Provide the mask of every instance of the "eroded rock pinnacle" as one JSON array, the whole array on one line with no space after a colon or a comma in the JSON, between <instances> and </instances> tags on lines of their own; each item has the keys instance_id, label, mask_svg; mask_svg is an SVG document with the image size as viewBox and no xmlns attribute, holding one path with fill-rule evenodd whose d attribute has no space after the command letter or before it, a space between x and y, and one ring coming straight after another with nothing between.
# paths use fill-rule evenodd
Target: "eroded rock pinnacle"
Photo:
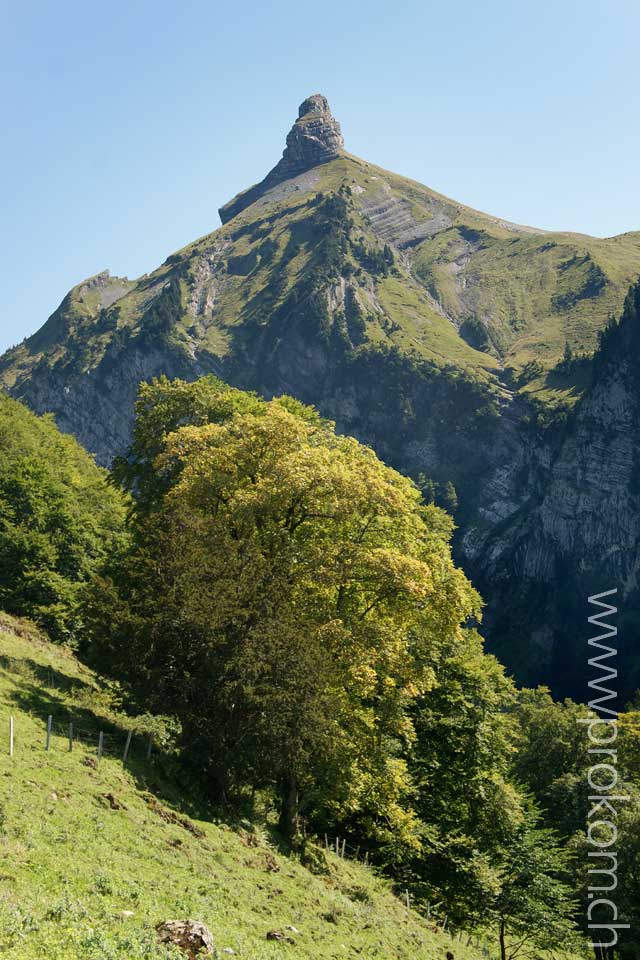
<instances>
[{"instance_id":1,"label":"eroded rock pinnacle","mask_svg":"<svg viewBox=\"0 0 640 960\"><path fill-rule=\"evenodd\" d=\"M260 183L240 194L219 210L223 224L227 222L274 186L337 157L344 149L344 141L339 122L333 117L327 98L320 94L314 94L303 101L298 110L298 116L287 136L286 143L282 158Z\"/></svg>"}]
</instances>

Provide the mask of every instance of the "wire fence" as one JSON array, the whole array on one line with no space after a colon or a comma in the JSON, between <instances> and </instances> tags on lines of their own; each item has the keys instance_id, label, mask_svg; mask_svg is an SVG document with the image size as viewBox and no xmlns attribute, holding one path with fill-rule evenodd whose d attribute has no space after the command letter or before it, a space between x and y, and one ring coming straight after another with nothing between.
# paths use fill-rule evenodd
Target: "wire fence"
<instances>
[{"instance_id":1,"label":"wire fence","mask_svg":"<svg viewBox=\"0 0 640 960\"><path fill-rule=\"evenodd\" d=\"M49 715L44 729L38 741L45 753L60 752L72 753L80 748L88 755L93 755L97 765L106 755L126 762L134 757L150 761L154 752L154 735L135 728L116 732L82 726L72 720L62 722ZM485 960L493 960L497 955L491 952L487 943L478 936L465 931L448 929L448 914L440 909L444 904L416 903L410 893L409 888L397 894L408 910L418 909L433 931L447 936L450 940L468 948L472 947L482 954ZM348 858L369 866L369 850L348 843L345 837L330 838L326 832L324 838L324 849L342 859ZM15 718L10 716L8 722L8 754L13 758L19 750L21 741ZM303 820L300 826L306 838L306 825ZM0 740L0 749L3 753L5 748L2 744L3 736Z\"/></svg>"},{"instance_id":2,"label":"wire fence","mask_svg":"<svg viewBox=\"0 0 640 960\"><path fill-rule=\"evenodd\" d=\"M434 904L427 902L425 907L424 902L416 903L407 887L396 894L405 905L407 910L418 909L421 914L434 932L448 935L452 943L457 942L462 946L476 949L487 960L497 959L498 955L494 950L493 955L487 942L477 935L461 929L448 929L449 916L440 909L445 905L441 902ZM324 837L324 847L326 852L334 853L339 858L349 858L369 866L369 852L366 848L362 853L361 847L348 844L346 839L338 836L331 838L325 832ZM303 833L306 837L306 828L303 820L302 826Z\"/></svg>"},{"instance_id":3,"label":"wire fence","mask_svg":"<svg viewBox=\"0 0 640 960\"><path fill-rule=\"evenodd\" d=\"M79 748L91 753L95 753L96 762L100 762L105 755L118 758L125 762L135 757L150 760L154 750L154 735L142 731L134 727L126 731L113 732L97 728L89 729L72 720L62 722L49 715L46 721L46 726L39 741L46 753L63 750L70 753ZM10 758L15 755L20 746L20 734L14 717L10 716L8 722L8 751Z\"/></svg>"}]
</instances>

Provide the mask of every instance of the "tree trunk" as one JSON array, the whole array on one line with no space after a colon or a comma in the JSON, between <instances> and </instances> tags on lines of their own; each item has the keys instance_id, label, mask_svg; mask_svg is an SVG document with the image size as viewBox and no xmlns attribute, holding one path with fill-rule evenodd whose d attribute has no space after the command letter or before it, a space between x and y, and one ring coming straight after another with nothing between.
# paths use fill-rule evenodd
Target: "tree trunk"
<instances>
[{"instance_id":1,"label":"tree trunk","mask_svg":"<svg viewBox=\"0 0 640 960\"><path fill-rule=\"evenodd\" d=\"M297 782L294 774L290 773L283 785L282 798L282 802L279 820L279 829L284 838L294 847L297 843L299 830L298 817L298 791Z\"/></svg>"},{"instance_id":2,"label":"tree trunk","mask_svg":"<svg viewBox=\"0 0 640 960\"><path fill-rule=\"evenodd\" d=\"M505 939L505 921L501 919L500 924L500 942L501 960L507 960L506 946Z\"/></svg>"}]
</instances>

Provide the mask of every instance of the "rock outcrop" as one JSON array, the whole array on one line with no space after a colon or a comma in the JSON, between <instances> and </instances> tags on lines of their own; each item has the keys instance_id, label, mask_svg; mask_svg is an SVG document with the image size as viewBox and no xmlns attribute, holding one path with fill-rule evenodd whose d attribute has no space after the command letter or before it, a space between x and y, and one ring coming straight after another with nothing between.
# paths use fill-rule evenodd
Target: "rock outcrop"
<instances>
[{"instance_id":1,"label":"rock outcrop","mask_svg":"<svg viewBox=\"0 0 640 960\"><path fill-rule=\"evenodd\" d=\"M287 137L283 157L274 170L280 176L288 177L293 176L317 164L329 161L339 155L340 151L344 149L344 141L339 124L332 115L327 99L319 93L308 98L300 105L297 119Z\"/></svg>"},{"instance_id":2,"label":"rock outcrop","mask_svg":"<svg viewBox=\"0 0 640 960\"><path fill-rule=\"evenodd\" d=\"M303 101L299 108L298 117L286 138L286 146L281 159L278 163L260 183L243 192L219 209L222 222L226 223L251 204L280 183L307 171L313 167L327 162L337 157L344 148L344 141L339 122L333 118L327 98L320 94L314 94Z\"/></svg>"},{"instance_id":3,"label":"rock outcrop","mask_svg":"<svg viewBox=\"0 0 640 960\"><path fill-rule=\"evenodd\" d=\"M183 951L190 960L195 960L200 957L215 955L216 949L212 934L206 925L198 921L190 920L167 920L156 927L159 943L175 946Z\"/></svg>"}]
</instances>

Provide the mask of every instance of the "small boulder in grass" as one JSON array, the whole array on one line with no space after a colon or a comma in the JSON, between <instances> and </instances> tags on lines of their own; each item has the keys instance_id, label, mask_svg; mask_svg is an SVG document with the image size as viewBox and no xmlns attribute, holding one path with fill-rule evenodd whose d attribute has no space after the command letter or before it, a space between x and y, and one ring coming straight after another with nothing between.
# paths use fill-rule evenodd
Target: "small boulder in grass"
<instances>
[{"instance_id":1,"label":"small boulder in grass","mask_svg":"<svg viewBox=\"0 0 640 960\"><path fill-rule=\"evenodd\" d=\"M276 941L290 944L294 944L295 942L292 938L282 931L280 930L271 930L266 935L266 939L270 941Z\"/></svg>"},{"instance_id":2,"label":"small boulder in grass","mask_svg":"<svg viewBox=\"0 0 640 960\"><path fill-rule=\"evenodd\" d=\"M190 960L209 955L216 956L216 949L212 935L207 926L199 921L190 920L168 920L161 923L156 927L158 939L161 943L173 945L182 950Z\"/></svg>"}]
</instances>

